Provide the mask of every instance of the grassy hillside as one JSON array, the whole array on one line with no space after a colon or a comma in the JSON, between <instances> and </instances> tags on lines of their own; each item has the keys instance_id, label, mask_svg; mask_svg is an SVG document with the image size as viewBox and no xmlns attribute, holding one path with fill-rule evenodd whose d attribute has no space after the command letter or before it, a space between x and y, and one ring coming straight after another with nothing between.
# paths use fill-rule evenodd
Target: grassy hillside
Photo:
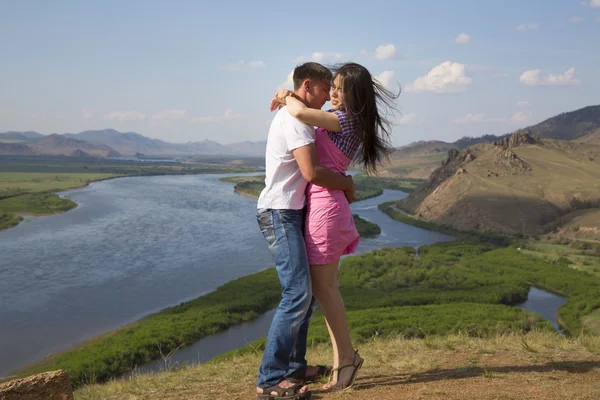
<instances>
[{"instance_id":1,"label":"grassy hillside","mask_svg":"<svg viewBox=\"0 0 600 400\"><path fill-rule=\"evenodd\" d=\"M510 306L526 300L530 284L568 296L569 300L559 309L559 320L564 330L575 335L590 331L587 320L596 318L596 310L600 309L600 279L568 267L563 261L553 262L524 254L514 248L499 248L476 242L458 241L420 247L418 256L412 247L380 250L343 259L340 277L340 287L348 313L352 336L356 343L366 343L378 336L396 335L407 338L463 332L473 336L493 336L500 332L526 332L539 329L550 329L549 323L538 316ZM23 377L36 372L61 368L67 370L76 386L89 382L91 377L102 382L127 372L136 365L142 365L182 345L188 345L202 337L216 333L241 322L252 320L278 304L281 295L275 272L273 268L227 283L209 294L144 318L130 325L86 342L69 351L54 355L16 373ZM326 326L316 319L309 333L312 342L328 341Z\"/></svg>"},{"instance_id":2,"label":"grassy hillside","mask_svg":"<svg viewBox=\"0 0 600 400\"><path fill-rule=\"evenodd\" d=\"M464 230L476 229L515 234L538 234L544 232L564 215L575 210L600 206L600 146L552 140L542 140L531 144L526 144L511 148L486 144L479 144L459 153L455 152L448 161L433 174L427 183L402 201L398 202L398 206L427 220L451 225Z\"/></svg>"},{"instance_id":3,"label":"grassy hillside","mask_svg":"<svg viewBox=\"0 0 600 400\"><path fill-rule=\"evenodd\" d=\"M384 162L382 170L380 174L384 176L413 179L428 179L432 172L436 170L447 157L447 151L435 151L431 152L411 151L396 151L390 155L389 161Z\"/></svg>"},{"instance_id":4,"label":"grassy hillside","mask_svg":"<svg viewBox=\"0 0 600 400\"><path fill-rule=\"evenodd\" d=\"M408 339L400 337L377 337L361 345L360 352L365 361L354 388L346 392L329 393L321 391L321 384L312 384L313 398L332 399L390 400L405 399L535 399L552 400L575 399L596 399L598 394L598 359L600 355L600 341L598 337L563 338L551 333L534 332L525 334L502 334L481 338L462 333L445 336L429 336L424 339ZM256 375L262 354L260 348L254 351L203 364L173 368L160 374L137 375L130 379L113 381L103 385L84 386L75 392L75 400L115 400L119 399L138 400L154 398L168 400L191 399L257 399L254 391ZM332 356L330 346L326 344L315 344L308 349L308 361L315 364L330 364Z\"/></svg>"}]
</instances>

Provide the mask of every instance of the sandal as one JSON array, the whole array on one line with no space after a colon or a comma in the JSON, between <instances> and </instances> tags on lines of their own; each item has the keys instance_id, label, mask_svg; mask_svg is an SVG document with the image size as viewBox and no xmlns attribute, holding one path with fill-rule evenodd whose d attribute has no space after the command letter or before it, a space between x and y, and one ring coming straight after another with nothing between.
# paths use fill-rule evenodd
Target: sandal
<instances>
[{"instance_id":1,"label":"sandal","mask_svg":"<svg viewBox=\"0 0 600 400\"><path fill-rule=\"evenodd\" d=\"M278 386L278 384L271 387L263 388L263 394L257 394L259 400L308 400L312 398L312 393L309 391L303 392L301 393L296 391L305 386L301 383L285 388ZM287 393L294 393L291 395L284 395ZM272 392L276 392L276 395L271 394Z\"/></svg>"},{"instance_id":2,"label":"sandal","mask_svg":"<svg viewBox=\"0 0 600 400\"><path fill-rule=\"evenodd\" d=\"M290 382L296 384L305 383L314 383L319 381L325 377L329 377L332 373L332 367L323 365L316 365L317 369L316 373L308 377L298 378L293 377L286 379Z\"/></svg>"},{"instance_id":3,"label":"sandal","mask_svg":"<svg viewBox=\"0 0 600 400\"><path fill-rule=\"evenodd\" d=\"M339 377L339 373L342 369L352 367L354 369L350 378L346 386L338 389L329 388L328 390L336 391L341 390L345 390L349 389L354 385L358 372L362 366L364 359L362 359L359 363L355 365L354 363L345 365L332 370L332 374L330 380L333 378L333 372L337 371ZM359 357L358 351L359 350L355 350L355 360L357 355Z\"/></svg>"}]
</instances>

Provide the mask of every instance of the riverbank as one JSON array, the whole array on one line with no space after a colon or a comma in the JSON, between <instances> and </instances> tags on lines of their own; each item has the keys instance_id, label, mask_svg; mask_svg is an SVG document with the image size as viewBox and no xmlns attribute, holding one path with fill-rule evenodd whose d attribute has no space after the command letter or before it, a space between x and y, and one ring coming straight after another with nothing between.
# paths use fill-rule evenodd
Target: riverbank
<instances>
[{"instance_id":1,"label":"riverbank","mask_svg":"<svg viewBox=\"0 0 600 400\"><path fill-rule=\"evenodd\" d=\"M403 337L419 337L463 331L482 336L514 331L519 332L552 328L548 322L538 316L510 306L525 301L531 283L567 294L570 299L559 309L563 327L568 333L575 334L586 331L581 319L600 306L600 280L562 266L548 263L522 254L512 248L500 248L476 242L467 243L463 241L421 247L418 256L413 248L384 249L344 259L340 274L340 287L346 304L353 340L358 343L367 342L376 336L399 335ZM51 356L41 362L16 372L16 376L24 376L45 370L64 369L68 371L76 387L88 382L92 375L99 383L129 372L137 365L142 365L182 346L188 345L201 338L221 331L232 325L252 320L277 305L280 298L279 286L269 284L278 280L273 268L230 282L195 300L171 307L101 337L87 341L75 349ZM328 341L327 329L317 318L309 333L312 342Z\"/></svg>"},{"instance_id":2,"label":"riverbank","mask_svg":"<svg viewBox=\"0 0 600 400\"><path fill-rule=\"evenodd\" d=\"M234 183L234 192L236 193L250 198L257 199L265 186L264 181L265 176L254 176L252 177L230 177L220 178L220 182L230 183ZM362 218L357 214L353 214L354 223L359 233L361 238L372 238L378 236L381 232L381 228L377 225ZM374 197L375 191L371 190L362 190L357 188L357 199L364 200L368 198ZM383 192L383 188L379 187L375 190Z\"/></svg>"},{"instance_id":3,"label":"riverbank","mask_svg":"<svg viewBox=\"0 0 600 400\"><path fill-rule=\"evenodd\" d=\"M506 399L538 399L551 400L574 399L593 399L598 397L600 338L591 336L564 338L548 332L531 332L524 334L500 334L487 337L475 337L461 333L442 336L429 336L423 340L380 336L360 345L360 354L366 361L359 373L354 388L343 393L329 393L321 391L321 384L311 384L310 389L322 399L343 399L388 400L422 398L438 398L460 400L473 398ZM253 352L186 367L182 367L163 373L138 375L126 380L117 380L101 385L88 385L75 391L76 400L122 399L138 400L151 398L173 400L192 398L216 398L257 399L254 390L256 375L262 353L258 350ZM316 364L330 364L332 357L330 344L317 344L310 347L307 355L309 362Z\"/></svg>"},{"instance_id":4,"label":"riverbank","mask_svg":"<svg viewBox=\"0 0 600 400\"><path fill-rule=\"evenodd\" d=\"M370 177L365 175L355 175L354 180L356 189L355 196L355 201L360 201L379 196L382 194L384 189L397 190L407 193L414 191L419 185L421 185L425 180L404 178L374 177ZM234 192L254 198L258 198L265 185L264 183L265 175L246 177L233 177L221 178L220 181L234 184Z\"/></svg>"}]
</instances>

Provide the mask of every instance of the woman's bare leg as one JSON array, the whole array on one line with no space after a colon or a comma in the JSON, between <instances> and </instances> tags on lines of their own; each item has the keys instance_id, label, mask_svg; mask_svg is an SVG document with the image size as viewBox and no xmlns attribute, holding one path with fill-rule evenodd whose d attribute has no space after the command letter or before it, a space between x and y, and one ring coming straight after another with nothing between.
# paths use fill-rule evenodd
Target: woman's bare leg
<instances>
[{"instance_id":1,"label":"woman's bare leg","mask_svg":"<svg viewBox=\"0 0 600 400\"><path fill-rule=\"evenodd\" d=\"M339 290L337 277L339 260L336 262L324 265L310 265L313 294L319 303L322 310L323 310L333 346L334 359L333 368L338 368L345 365L358 364L360 358L355 355L350 336L342 297ZM353 368L344 368L338 374L333 376L332 383L325 386L326 389L333 388L342 388L346 386L353 372Z\"/></svg>"}]
</instances>

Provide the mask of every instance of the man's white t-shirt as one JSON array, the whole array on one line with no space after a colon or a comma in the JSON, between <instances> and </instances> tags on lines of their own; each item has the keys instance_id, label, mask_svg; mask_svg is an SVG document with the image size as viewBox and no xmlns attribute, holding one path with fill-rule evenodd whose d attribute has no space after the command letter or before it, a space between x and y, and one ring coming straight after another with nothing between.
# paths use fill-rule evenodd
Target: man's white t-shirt
<instances>
[{"instance_id":1,"label":"man's white t-shirt","mask_svg":"<svg viewBox=\"0 0 600 400\"><path fill-rule=\"evenodd\" d=\"M313 127L300 121L289 114L286 107L282 107L278 112L271 123L267 141L265 162L266 166L266 175L265 182L266 186L261 193L257 203L258 209L302 209L305 204L305 189L308 183L303 177L292 151L300 147L314 143L315 139L315 133Z\"/></svg>"}]
</instances>

